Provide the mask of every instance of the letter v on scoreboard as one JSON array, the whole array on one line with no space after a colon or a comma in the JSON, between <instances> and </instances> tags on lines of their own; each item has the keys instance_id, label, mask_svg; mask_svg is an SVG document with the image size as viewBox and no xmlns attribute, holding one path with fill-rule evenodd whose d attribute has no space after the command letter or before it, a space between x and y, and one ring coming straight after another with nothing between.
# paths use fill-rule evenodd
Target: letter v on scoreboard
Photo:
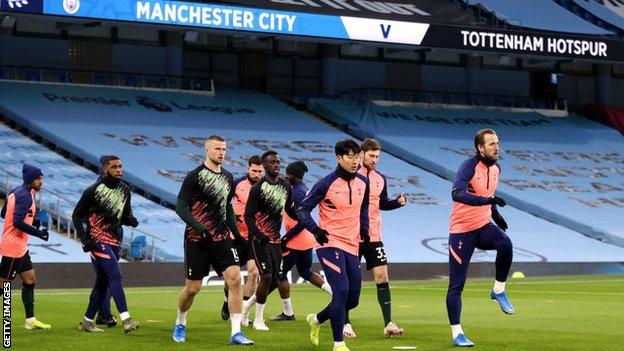
<instances>
[{"instance_id":1,"label":"letter v on scoreboard","mask_svg":"<svg viewBox=\"0 0 624 351\"><path fill-rule=\"evenodd\" d=\"M413 45L420 45L429 28L430 24L376 19L341 16L341 20L349 39L380 42L386 42Z\"/></svg>"}]
</instances>

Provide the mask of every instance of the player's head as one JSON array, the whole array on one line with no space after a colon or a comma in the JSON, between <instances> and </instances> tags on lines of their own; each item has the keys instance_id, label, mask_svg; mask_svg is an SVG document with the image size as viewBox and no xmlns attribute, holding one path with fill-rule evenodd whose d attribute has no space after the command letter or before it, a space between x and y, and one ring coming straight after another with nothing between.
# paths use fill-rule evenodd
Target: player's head
<instances>
[{"instance_id":1,"label":"player's head","mask_svg":"<svg viewBox=\"0 0 624 351\"><path fill-rule=\"evenodd\" d=\"M488 161L495 162L499 159L499 142L498 137L495 131L491 129L483 129L476 132L474 142L477 155L484 159Z\"/></svg>"},{"instance_id":2,"label":"player's head","mask_svg":"<svg viewBox=\"0 0 624 351\"><path fill-rule=\"evenodd\" d=\"M218 135L212 135L206 139L204 148L206 159L206 161L211 163L215 165L220 165L224 162L226 149L226 140L222 137Z\"/></svg>"},{"instance_id":3,"label":"player's head","mask_svg":"<svg viewBox=\"0 0 624 351\"><path fill-rule=\"evenodd\" d=\"M264 169L262 164L262 160L261 156L257 155L256 155L249 157L247 169L247 174L248 178L255 182L259 181L261 179Z\"/></svg>"},{"instance_id":4,"label":"player's head","mask_svg":"<svg viewBox=\"0 0 624 351\"><path fill-rule=\"evenodd\" d=\"M24 184L27 184L32 190L38 191L42 188L43 184L43 175L42 170L37 167L24 163L22 170L22 176Z\"/></svg>"},{"instance_id":5,"label":"player's head","mask_svg":"<svg viewBox=\"0 0 624 351\"><path fill-rule=\"evenodd\" d=\"M287 181L288 181L292 184L296 183L298 180L302 180L305 174L308 170L306 164L302 161L296 161L289 164L286 168L286 173L285 177Z\"/></svg>"},{"instance_id":6,"label":"player's head","mask_svg":"<svg viewBox=\"0 0 624 351\"><path fill-rule=\"evenodd\" d=\"M381 152L381 144L377 140L370 138L365 138L360 147L362 154L362 164L366 169L370 170L374 170L380 158Z\"/></svg>"},{"instance_id":7,"label":"player's head","mask_svg":"<svg viewBox=\"0 0 624 351\"><path fill-rule=\"evenodd\" d=\"M112 155L108 155L103 159L102 165L103 175L115 179L121 179L123 175L123 166L121 161L119 157Z\"/></svg>"},{"instance_id":8,"label":"player's head","mask_svg":"<svg viewBox=\"0 0 624 351\"><path fill-rule=\"evenodd\" d=\"M262 156L262 163L265 173L269 176L275 178L279 175L281 161L278 153L272 150L270 150L265 152Z\"/></svg>"},{"instance_id":9,"label":"player's head","mask_svg":"<svg viewBox=\"0 0 624 351\"><path fill-rule=\"evenodd\" d=\"M360 160L360 147L355 140L351 139L346 139L336 143L335 148L335 152L337 160L340 166L345 170L350 173L356 173Z\"/></svg>"}]
</instances>

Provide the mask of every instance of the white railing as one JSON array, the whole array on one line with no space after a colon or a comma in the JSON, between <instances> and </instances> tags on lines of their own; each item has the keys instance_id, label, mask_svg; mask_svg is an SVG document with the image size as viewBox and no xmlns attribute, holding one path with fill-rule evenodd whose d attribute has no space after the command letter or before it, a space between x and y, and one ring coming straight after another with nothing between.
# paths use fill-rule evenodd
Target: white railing
<instances>
[{"instance_id":1,"label":"white railing","mask_svg":"<svg viewBox=\"0 0 624 351\"><path fill-rule=\"evenodd\" d=\"M53 229L56 232L69 238L81 242L73 225L73 221L71 215L61 210L63 207L73 209L77 203L60 195L47 190L44 187L36 196L37 207L45 211L48 215L48 219L47 228ZM148 247L145 253L145 260L150 261L164 261L164 258L155 255L155 245L156 241L164 243L168 241L157 235L141 229L135 228L130 228L129 253L132 248L132 244L136 235L144 235L150 238ZM6 169L0 168L0 170L4 176L4 180L0 184L0 190L7 194L15 187L22 182L21 177ZM43 201L50 199L52 201ZM55 204L53 207L49 204Z\"/></svg>"}]
</instances>

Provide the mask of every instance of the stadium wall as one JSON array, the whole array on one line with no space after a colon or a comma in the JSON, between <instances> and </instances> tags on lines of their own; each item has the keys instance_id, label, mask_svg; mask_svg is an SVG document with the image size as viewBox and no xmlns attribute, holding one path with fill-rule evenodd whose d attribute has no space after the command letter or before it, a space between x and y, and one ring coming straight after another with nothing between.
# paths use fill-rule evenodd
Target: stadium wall
<instances>
[{"instance_id":1,"label":"stadium wall","mask_svg":"<svg viewBox=\"0 0 624 351\"><path fill-rule=\"evenodd\" d=\"M184 286L184 267L182 263L135 263L121 263L125 288L126 287ZM94 280L93 268L90 263L35 263L34 267L37 274L37 288L51 289L66 288L91 288ZM526 276L572 275L591 274L624 274L624 262L588 263L513 263L511 272L521 272ZM442 279L448 277L448 263L428 263L416 264L400 263L394 264L390 263L389 269L393 281L406 280ZM469 276L475 278L493 278L495 268L493 263L472 262ZM363 279L368 282L373 281L371 273L362 266ZM212 285L222 285L222 280L216 277L211 277L207 284ZM313 263L313 271L322 273L318 263ZM296 281L300 278L293 269L292 281Z\"/></svg>"}]
</instances>

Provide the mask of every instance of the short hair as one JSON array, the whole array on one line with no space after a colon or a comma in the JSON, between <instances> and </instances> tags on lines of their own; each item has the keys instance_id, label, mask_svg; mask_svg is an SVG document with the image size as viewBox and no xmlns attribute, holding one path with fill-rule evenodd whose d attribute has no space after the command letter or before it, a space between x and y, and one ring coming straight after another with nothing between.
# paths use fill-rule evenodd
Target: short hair
<instances>
[{"instance_id":1,"label":"short hair","mask_svg":"<svg viewBox=\"0 0 624 351\"><path fill-rule=\"evenodd\" d=\"M347 155L351 152L355 154L359 153L361 151L360 147L355 140L351 139L347 139L340 141L335 144L335 152L336 156L340 156Z\"/></svg>"},{"instance_id":2,"label":"short hair","mask_svg":"<svg viewBox=\"0 0 624 351\"><path fill-rule=\"evenodd\" d=\"M486 134L492 134L496 135L496 132L492 129L481 129L475 134L474 143L475 149L478 155L479 151L478 146L484 144L484 138Z\"/></svg>"},{"instance_id":3,"label":"short hair","mask_svg":"<svg viewBox=\"0 0 624 351\"><path fill-rule=\"evenodd\" d=\"M207 138L205 143L209 143L207 142L212 141L226 142L226 139L223 137L219 135L212 135Z\"/></svg>"},{"instance_id":4,"label":"short hair","mask_svg":"<svg viewBox=\"0 0 624 351\"><path fill-rule=\"evenodd\" d=\"M121 159L117 156L113 155L107 155L103 158L102 163L102 168L106 168L109 164L112 161L116 160L120 160Z\"/></svg>"},{"instance_id":5,"label":"short hair","mask_svg":"<svg viewBox=\"0 0 624 351\"><path fill-rule=\"evenodd\" d=\"M273 150L269 150L262 154L261 159L263 164L267 157L274 155L278 155L278 153L277 152Z\"/></svg>"},{"instance_id":6,"label":"short hair","mask_svg":"<svg viewBox=\"0 0 624 351\"><path fill-rule=\"evenodd\" d=\"M262 160L261 156L257 155L252 155L248 160L248 164L249 166L254 165L262 165Z\"/></svg>"},{"instance_id":7,"label":"short hair","mask_svg":"<svg viewBox=\"0 0 624 351\"><path fill-rule=\"evenodd\" d=\"M373 151L381 150L381 144L376 140L372 138L365 138L360 147L362 152Z\"/></svg>"}]
</instances>

